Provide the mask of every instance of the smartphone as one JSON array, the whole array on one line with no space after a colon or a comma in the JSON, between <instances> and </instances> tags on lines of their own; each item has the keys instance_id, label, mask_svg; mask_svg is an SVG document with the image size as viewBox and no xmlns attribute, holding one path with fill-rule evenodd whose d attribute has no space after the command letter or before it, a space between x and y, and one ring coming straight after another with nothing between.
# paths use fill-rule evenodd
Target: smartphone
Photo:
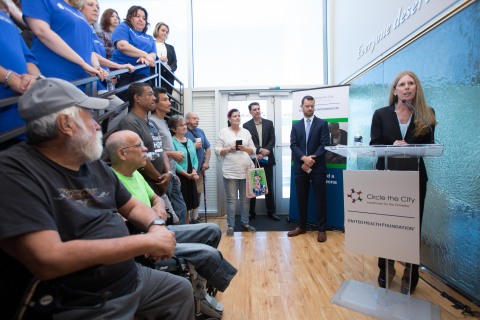
<instances>
[{"instance_id":1,"label":"smartphone","mask_svg":"<svg viewBox=\"0 0 480 320\"><path fill-rule=\"evenodd\" d=\"M236 140L236 150L239 150L238 146L241 145L242 145L242 140Z\"/></svg>"}]
</instances>

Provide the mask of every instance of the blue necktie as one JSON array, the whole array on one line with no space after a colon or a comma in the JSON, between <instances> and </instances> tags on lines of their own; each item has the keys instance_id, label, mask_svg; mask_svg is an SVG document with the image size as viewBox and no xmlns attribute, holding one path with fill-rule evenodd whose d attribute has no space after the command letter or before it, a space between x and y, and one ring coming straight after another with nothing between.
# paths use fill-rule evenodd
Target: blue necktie
<instances>
[{"instance_id":1,"label":"blue necktie","mask_svg":"<svg viewBox=\"0 0 480 320\"><path fill-rule=\"evenodd\" d=\"M311 119L306 119L306 154L308 157L308 140L311 124Z\"/></svg>"}]
</instances>

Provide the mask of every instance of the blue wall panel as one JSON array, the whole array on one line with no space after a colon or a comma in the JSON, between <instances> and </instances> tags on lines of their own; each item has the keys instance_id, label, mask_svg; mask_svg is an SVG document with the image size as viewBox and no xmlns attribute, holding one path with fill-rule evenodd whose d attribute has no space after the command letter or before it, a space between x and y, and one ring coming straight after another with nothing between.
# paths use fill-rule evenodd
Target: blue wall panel
<instances>
[{"instance_id":1,"label":"blue wall panel","mask_svg":"<svg viewBox=\"0 0 480 320\"><path fill-rule=\"evenodd\" d=\"M426 163L429 179L421 243L421 263L440 276L450 284L474 299L480 302L480 1L477 1L463 10L382 63L353 81L350 90L350 104L349 133L358 132L363 133L365 143L369 143L371 119L374 110L387 105L390 82L402 70L412 70L420 77L429 105L436 110L438 125L436 129L436 140L445 145L444 157L426 159Z\"/></svg>"}]
</instances>

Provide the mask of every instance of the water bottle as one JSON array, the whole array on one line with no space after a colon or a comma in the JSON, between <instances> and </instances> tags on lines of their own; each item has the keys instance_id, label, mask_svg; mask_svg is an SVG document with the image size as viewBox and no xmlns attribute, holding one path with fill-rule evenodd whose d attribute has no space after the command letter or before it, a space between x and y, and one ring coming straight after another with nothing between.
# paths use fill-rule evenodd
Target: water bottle
<instances>
[{"instance_id":1,"label":"water bottle","mask_svg":"<svg viewBox=\"0 0 480 320\"><path fill-rule=\"evenodd\" d=\"M112 78L108 78L106 79L107 85L107 89L108 91L112 91L115 90L115 84L112 83Z\"/></svg>"},{"instance_id":2,"label":"water bottle","mask_svg":"<svg viewBox=\"0 0 480 320\"><path fill-rule=\"evenodd\" d=\"M354 136L354 146L359 146L363 145L363 138L360 132L357 132Z\"/></svg>"}]
</instances>

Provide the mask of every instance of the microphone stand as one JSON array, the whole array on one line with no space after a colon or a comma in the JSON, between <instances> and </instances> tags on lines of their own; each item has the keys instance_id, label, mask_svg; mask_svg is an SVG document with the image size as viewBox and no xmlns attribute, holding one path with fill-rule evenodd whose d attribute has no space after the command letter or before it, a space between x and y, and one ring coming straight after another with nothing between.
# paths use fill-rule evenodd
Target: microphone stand
<instances>
[{"instance_id":1,"label":"microphone stand","mask_svg":"<svg viewBox=\"0 0 480 320\"><path fill-rule=\"evenodd\" d=\"M416 108L405 99L402 100L402 102L408 106L410 110L411 110L422 119L424 123L428 126L431 133L431 144L434 144L434 134L433 129L431 126L417 110Z\"/></svg>"}]
</instances>

